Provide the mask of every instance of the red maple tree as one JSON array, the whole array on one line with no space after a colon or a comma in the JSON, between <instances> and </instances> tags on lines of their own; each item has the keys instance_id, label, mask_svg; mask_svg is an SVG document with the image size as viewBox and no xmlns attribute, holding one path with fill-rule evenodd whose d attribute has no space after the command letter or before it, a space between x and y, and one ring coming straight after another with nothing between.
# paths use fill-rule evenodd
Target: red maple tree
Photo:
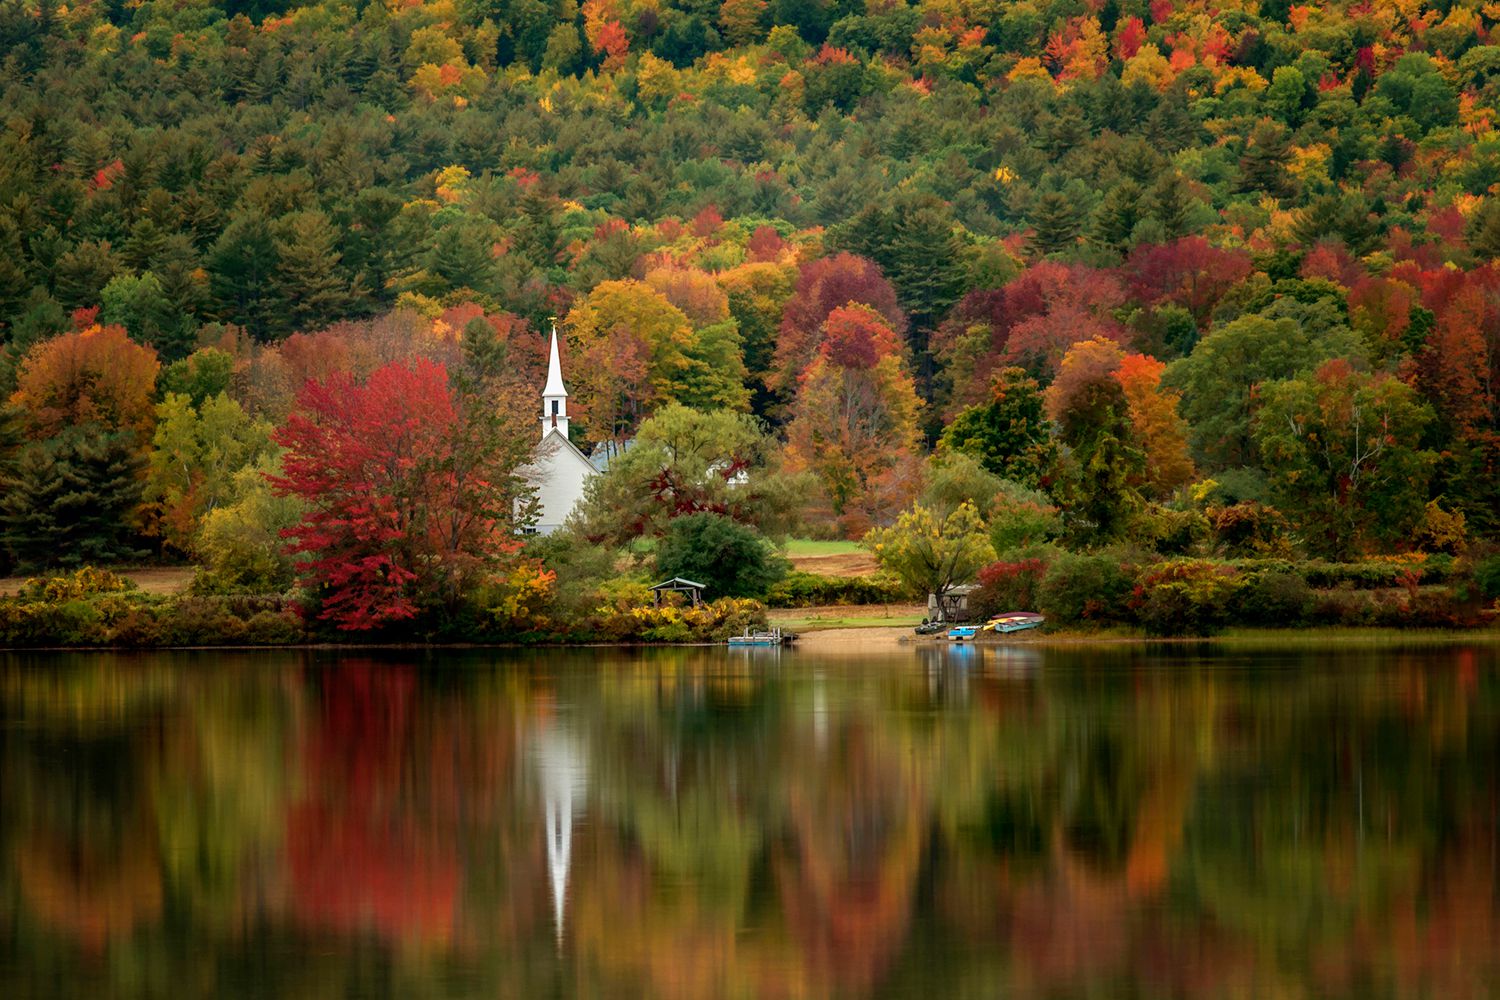
<instances>
[{"instance_id":1,"label":"red maple tree","mask_svg":"<svg viewBox=\"0 0 1500 1000\"><path fill-rule=\"evenodd\" d=\"M454 604L471 576L514 545L510 531L515 501L529 495L515 470L526 457L525 436L495 423L517 408L474 394L459 395L450 385L445 366L425 359L384 365L362 383L343 371L305 383L293 413L274 437L286 450L282 475L271 479L278 493L299 497L306 507L300 523L285 532L291 553L307 556L301 572L320 599L319 617L344 630L365 630L416 616L423 601Z\"/></svg>"}]
</instances>

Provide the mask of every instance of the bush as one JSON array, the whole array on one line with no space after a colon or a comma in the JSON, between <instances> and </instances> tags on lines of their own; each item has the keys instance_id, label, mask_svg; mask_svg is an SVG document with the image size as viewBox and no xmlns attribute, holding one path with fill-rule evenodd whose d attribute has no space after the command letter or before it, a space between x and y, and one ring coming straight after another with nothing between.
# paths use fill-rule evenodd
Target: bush
<instances>
[{"instance_id":1,"label":"bush","mask_svg":"<svg viewBox=\"0 0 1500 1000\"><path fill-rule=\"evenodd\" d=\"M1242 623L1276 627L1301 625L1307 622L1315 607L1315 595L1302 574L1291 570L1271 569L1249 575L1237 601L1238 612L1235 618Z\"/></svg>"},{"instance_id":2,"label":"bush","mask_svg":"<svg viewBox=\"0 0 1500 1000\"><path fill-rule=\"evenodd\" d=\"M638 607L627 610L601 609L602 613L586 625L587 638L661 643L716 642L751 628L764 628L766 624L765 608L755 600L724 598L695 607Z\"/></svg>"},{"instance_id":3,"label":"bush","mask_svg":"<svg viewBox=\"0 0 1500 1000\"><path fill-rule=\"evenodd\" d=\"M1221 630L1231 621L1231 603L1243 584L1242 578L1231 566L1202 560L1178 560L1153 565L1143 572L1133 588L1130 604L1139 622L1149 634L1160 636L1182 636L1211 635Z\"/></svg>"},{"instance_id":4,"label":"bush","mask_svg":"<svg viewBox=\"0 0 1500 1000\"><path fill-rule=\"evenodd\" d=\"M1218 550L1221 554L1232 557L1278 556L1290 554L1289 526L1284 516L1273 507L1254 501L1243 501L1224 507L1209 507L1205 513Z\"/></svg>"},{"instance_id":5,"label":"bush","mask_svg":"<svg viewBox=\"0 0 1500 1000\"><path fill-rule=\"evenodd\" d=\"M715 597L747 597L764 595L771 586L785 575L790 565L765 538L749 526L717 514L705 512L678 517L671 521L657 551L657 570L665 578L680 577L704 584L706 591Z\"/></svg>"},{"instance_id":6,"label":"bush","mask_svg":"<svg viewBox=\"0 0 1500 1000\"><path fill-rule=\"evenodd\" d=\"M996 554L1003 555L1010 551L1027 546L1043 544L1061 535L1063 528L1062 518L1057 508L1046 494L1005 480L1000 490L994 497L989 514L989 529L991 544Z\"/></svg>"},{"instance_id":7,"label":"bush","mask_svg":"<svg viewBox=\"0 0 1500 1000\"><path fill-rule=\"evenodd\" d=\"M1325 589L1344 586L1355 589L1382 589L1445 582L1454 572L1455 561L1452 555L1409 553L1401 556L1376 558L1359 562L1345 563L1314 560L1299 564L1309 585L1317 589Z\"/></svg>"},{"instance_id":8,"label":"bush","mask_svg":"<svg viewBox=\"0 0 1500 1000\"><path fill-rule=\"evenodd\" d=\"M969 603L972 616L983 618L1002 612L1034 609L1039 605L1038 592L1047 570L1047 563L1038 558L1024 558L1016 560L994 562L980 571L978 588L970 594Z\"/></svg>"},{"instance_id":9,"label":"bush","mask_svg":"<svg viewBox=\"0 0 1500 1000\"><path fill-rule=\"evenodd\" d=\"M1318 624L1359 627L1426 628L1470 628L1482 623L1480 617L1462 603L1452 589L1447 587L1430 587L1412 593L1405 591L1337 590L1323 592L1317 596L1314 617Z\"/></svg>"},{"instance_id":10,"label":"bush","mask_svg":"<svg viewBox=\"0 0 1500 1000\"><path fill-rule=\"evenodd\" d=\"M1065 554L1058 557L1048 568L1037 593L1039 610L1055 624L1100 623L1125 620L1126 615L1125 601L1131 589L1131 574L1113 557L1106 555Z\"/></svg>"},{"instance_id":11,"label":"bush","mask_svg":"<svg viewBox=\"0 0 1500 1000\"><path fill-rule=\"evenodd\" d=\"M84 566L69 574L29 579L21 587L17 595L21 600L55 603L100 594L125 592L137 589L133 581L107 570Z\"/></svg>"},{"instance_id":12,"label":"bush","mask_svg":"<svg viewBox=\"0 0 1500 1000\"><path fill-rule=\"evenodd\" d=\"M1493 555L1476 563L1473 569L1473 575L1474 581L1480 592L1487 599L1493 601L1500 600L1500 555Z\"/></svg>"},{"instance_id":13,"label":"bush","mask_svg":"<svg viewBox=\"0 0 1500 1000\"><path fill-rule=\"evenodd\" d=\"M794 608L824 605L854 605L895 603L911 597L899 582L884 576L835 577L794 570L770 588L766 596L766 606L774 608Z\"/></svg>"},{"instance_id":14,"label":"bush","mask_svg":"<svg viewBox=\"0 0 1500 1000\"><path fill-rule=\"evenodd\" d=\"M240 644L282 644L304 641L303 621L294 606L279 598L209 598L194 596L162 597L143 594L135 590L107 590L81 596L60 595L60 599L48 600L25 596L0 599L0 644L19 647L71 646L114 647L192 646Z\"/></svg>"},{"instance_id":15,"label":"bush","mask_svg":"<svg viewBox=\"0 0 1500 1000\"><path fill-rule=\"evenodd\" d=\"M1186 555L1198 549L1209 534L1209 525L1206 516L1194 510L1176 510L1153 504L1137 514L1131 526L1130 535L1133 541L1150 548L1154 552L1165 555Z\"/></svg>"},{"instance_id":16,"label":"bush","mask_svg":"<svg viewBox=\"0 0 1500 1000\"><path fill-rule=\"evenodd\" d=\"M244 642L254 645L282 645L299 643L305 640L306 636L303 619L295 610L287 609L279 611L260 611L251 616L245 624Z\"/></svg>"}]
</instances>

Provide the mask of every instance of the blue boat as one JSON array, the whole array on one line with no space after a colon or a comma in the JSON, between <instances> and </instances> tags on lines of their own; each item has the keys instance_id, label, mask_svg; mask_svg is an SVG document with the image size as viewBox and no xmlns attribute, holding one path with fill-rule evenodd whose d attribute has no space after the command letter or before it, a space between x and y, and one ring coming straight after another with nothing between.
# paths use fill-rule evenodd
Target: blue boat
<instances>
[{"instance_id":1,"label":"blue boat","mask_svg":"<svg viewBox=\"0 0 1500 1000\"><path fill-rule=\"evenodd\" d=\"M974 639L982 626L974 625L959 625L951 629L948 633L949 640L961 642Z\"/></svg>"}]
</instances>

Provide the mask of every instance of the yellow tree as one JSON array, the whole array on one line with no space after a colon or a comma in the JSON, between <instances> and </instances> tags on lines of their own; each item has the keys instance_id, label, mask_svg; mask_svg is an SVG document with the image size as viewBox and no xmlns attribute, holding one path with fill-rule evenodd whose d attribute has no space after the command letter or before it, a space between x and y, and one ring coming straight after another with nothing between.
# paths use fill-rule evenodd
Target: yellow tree
<instances>
[{"instance_id":1,"label":"yellow tree","mask_svg":"<svg viewBox=\"0 0 1500 1000\"><path fill-rule=\"evenodd\" d=\"M793 471L811 471L821 485L831 513L847 535L858 537L874 524L886 522L913 497L917 479L918 414L921 404L900 353L897 335L873 308L853 304L835 309L825 322L820 350L802 377L788 434L789 465Z\"/></svg>"},{"instance_id":2,"label":"yellow tree","mask_svg":"<svg viewBox=\"0 0 1500 1000\"><path fill-rule=\"evenodd\" d=\"M971 502L963 502L945 516L920 504L902 513L893 527L872 529L861 543L870 550L881 567L892 573L916 593L936 596L941 618L944 596L954 588L973 581L981 568L995 558L984 520Z\"/></svg>"},{"instance_id":3,"label":"yellow tree","mask_svg":"<svg viewBox=\"0 0 1500 1000\"><path fill-rule=\"evenodd\" d=\"M564 324L571 350L583 358L583 364L574 366L578 404L584 428L593 436L604 437L634 425L645 411L660 402L678 397L688 365L687 352L694 342L693 327L687 316L658 291L641 281L627 279L602 282L574 306Z\"/></svg>"}]
</instances>

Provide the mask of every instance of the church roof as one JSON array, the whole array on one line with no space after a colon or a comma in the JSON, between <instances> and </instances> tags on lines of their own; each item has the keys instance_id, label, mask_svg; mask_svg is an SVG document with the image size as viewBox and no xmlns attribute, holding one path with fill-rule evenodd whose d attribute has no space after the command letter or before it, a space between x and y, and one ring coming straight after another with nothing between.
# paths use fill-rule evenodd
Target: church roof
<instances>
[{"instance_id":1,"label":"church roof","mask_svg":"<svg viewBox=\"0 0 1500 1000\"><path fill-rule=\"evenodd\" d=\"M543 393L543 397L564 397L568 395L562 379L560 367L557 332L554 324L551 332L551 336L548 375Z\"/></svg>"},{"instance_id":2,"label":"church roof","mask_svg":"<svg viewBox=\"0 0 1500 1000\"><path fill-rule=\"evenodd\" d=\"M544 448L553 447L572 453L588 470L588 474L593 474L596 470L588 455L583 452L559 429L553 428L548 431L533 449L533 455L539 455Z\"/></svg>"},{"instance_id":3,"label":"church roof","mask_svg":"<svg viewBox=\"0 0 1500 1000\"><path fill-rule=\"evenodd\" d=\"M622 441L607 439L598 443L588 455L588 460L597 472L606 472L613 461L634 446L636 442L634 438L629 438Z\"/></svg>"}]
</instances>

